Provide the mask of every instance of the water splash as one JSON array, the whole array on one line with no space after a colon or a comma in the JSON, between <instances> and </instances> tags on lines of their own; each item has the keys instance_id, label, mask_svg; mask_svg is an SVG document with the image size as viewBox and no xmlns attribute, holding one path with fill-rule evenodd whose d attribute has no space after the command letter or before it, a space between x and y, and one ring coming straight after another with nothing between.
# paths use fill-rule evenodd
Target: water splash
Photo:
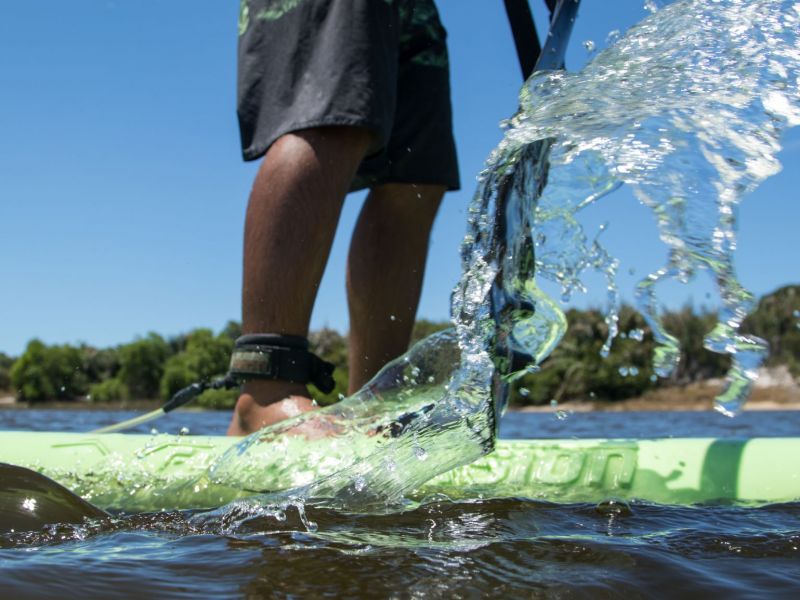
<instances>
[{"instance_id":1,"label":"water splash","mask_svg":"<svg viewBox=\"0 0 800 600\"><path fill-rule=\"evenodd\" d=\"M481 336L486 347L508 347L538 363L549 354L564 332L567 324L556 302L542 293L532 275L559 283L565 298L586 289L581 277L588 271L598 271L606 277L609 303L607 353L617 332L619 298L615 281L620 262L604 248L598 236L589 237L576 218L580 211L624 184L656 215L661 240L669 247L669 262L637 285L637 302L658 344L653 360L656 374L665 378L673 372L680 358L678 342L662 325L656 294L657 286L668 278L689 283L699 271L709 273L722 299L717 325L705 336L705 348L733 357L726 388L717 399L717 409L728 415L736 414L749 393L768 348L764 340L739 334L741 322L753 306L753 297L736 279L733 258L736 242L736 209L743 196L781 168L776 157L781 131L800 122L800 42L800 3L786 0L687 0L661 7L650 1L653 13L578 73L550 72L535 74L521 91L519 112L506 123L506 135L490 158L469 213L469 232L462 249L464 277L453 298L453 313L464 336ZM486 317L497 287L503 290L495 326ZM499 205L506 209L495 217Z\"/></svg>"},{"instance_id":2,"label":"water splash","mask_svg":"<svg viewBox=\"0 0 800 600\"><path fill-rule=\"evenodd\" d=\"M606 320L609 333L602 353L607 353L618 332L619 295L615 279L621 263L602 245L601 234L587 235L578 220L579 212L625 184L656 214L661 239L671 249L668 264L639 283L636 299L658 345L654 358L656 374L669 376L679 359L678 341L663 328L658 308L656 287L668 278L688 282L700 271L710 274L723 300L716 327L706 336L706 348L733 356L727 387L717 401L720 411L733 415L747 396L766 351L765 342L738 334L739 326L752 305L752 297L736 280L732 257L736 244L736 207L743 196L778 169L779 136L786 127L800 123L800 93L798 89L800 3L787 0L686 0L666 6L650 1L655 11L578 73L550 72L535 74L521 90L519 112L505 124L505 137L490 157L469 210L467 232L462 248L463 275L450 300L454 330L428 338L385 368L360 392L336 405L304 415L253 434L214 464L207 475L212 483L267 495L235 505L243 518L262 507L312 502L355 510L385 510L402 505L406 494L433 476L491 450L495 426L516 373L533 372L559 342L568 324L561 308L537 285L537 276L560 284L563 300L587 289L581 277L594 270L605 277L609 308ZM557 418L568 418L568 412L555 410Z\"/></svg>"}]
</instances>

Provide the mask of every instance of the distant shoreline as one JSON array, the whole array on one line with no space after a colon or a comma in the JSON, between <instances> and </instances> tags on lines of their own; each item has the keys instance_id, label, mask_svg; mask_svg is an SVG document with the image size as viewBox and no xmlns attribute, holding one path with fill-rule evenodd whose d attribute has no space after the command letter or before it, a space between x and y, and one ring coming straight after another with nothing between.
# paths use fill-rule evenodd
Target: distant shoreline
<instances>
[{"instance_id":1,"label":"distant shoreline","mask_svg":"<svg viewBox=\"0 0 800 600\"><path fill-rule=\"evenodd\" d=\"M720 390L719 382L705 382L681 387L664 388L652 391L640 397L614 401L574 400L560 403L556 406L547 405L529 406L511 406L508 411L539 413L553 412L560 409L577 412L684 411L714 411L713 400ZM32 405L16 402L12 395L0 395L0 410L21 410L34 409L57 410L151 410L163 404L160 400L137 400L121 402L97 403L82 401L58 401L38 403ZM746 411L800 410L800 387L796 386L769 386L757 387L743 408ZM210 410L197 407L188 407L181 410Z\"/></svg>"}]
</instances>

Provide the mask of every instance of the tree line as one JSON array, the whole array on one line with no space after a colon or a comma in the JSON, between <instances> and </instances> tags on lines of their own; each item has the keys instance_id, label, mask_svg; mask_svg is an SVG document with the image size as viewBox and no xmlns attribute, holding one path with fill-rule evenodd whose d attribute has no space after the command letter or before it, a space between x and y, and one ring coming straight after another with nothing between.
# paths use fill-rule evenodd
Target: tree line
<instances>
[{"instance_id":1,"label":"tree line","mask_svg":"<svg viewBox=\"0 0 800 600\"><path fill-rule=\"evenodd\" d=\"M95 403L122 402L135 399L166 400L183 387L197 381L213 379L226 373L234 341L242 333L239 323L229 322L219 333L204 328L169 338L153 333L117 347L100 349L87 345L48 345L33 339L21 356L16 359L0 353L0 390L8 390L23 402L88 400ZM724 375L729 366L729 358L703 349L703 337L714 326L716 315L708 310L688 307L664 314L665 326L681 342L681 358L678 370L668 379L655 378L650 360L656 343L640 314L624 305L619 314L619 334L607 358L600 355L608 331L601 311L570 309L566 314L570 326L562 341L536 372L518 379L510 402L515 405L537 405L574 400L614 401L635 397L657 387L682 385ZM743 322L742 331L768 340L771 350L767 366L786 365L796 378L800 375L800 286L787 286L761 299L756 311ZM313 397L321 404L329 404L347 392L347 338L331 328L310 333L311 350L336 365L336 388L326 395L310 386ZM208 390L196 402L207 408L232 408L237 390ZM414 327L413 342L449 326L448 322L418 321Z\"/></svg>"}]
</instances>

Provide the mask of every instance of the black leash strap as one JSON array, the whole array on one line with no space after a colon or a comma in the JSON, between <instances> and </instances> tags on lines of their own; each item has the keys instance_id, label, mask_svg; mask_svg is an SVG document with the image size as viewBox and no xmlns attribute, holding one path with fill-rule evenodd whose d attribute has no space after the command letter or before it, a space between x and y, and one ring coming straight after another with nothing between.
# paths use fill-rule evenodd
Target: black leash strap
<instances>
[{"instance_id":1,"label":"black leash strap","mask_svg":"<svg viewBox=\"0 0 800 600\"><path fill-rule=\"evenodd\" d=\"M196 382L176 392L162 408L165 414L188 403L209 389L230 389L240 385L247 380L258 379L273 379L305 384L312 383L324 393L330 393L335 387L333 376L335 366L309 351L308 339L298 336L285 336L274 334L255 334L242 336L236 340L228 373L223 377L211 382Z\"/></svg>"},{"instance_id":2,"label":"black leash strap","mask_svg":"<svg viewBox=\"0 0 800 600\"><path fill-rule=\"evenodd\" d=\"M273 334L254 334L243 336L237 339L231 360L228 376L243 381L250 379L276 379L303 384L312 383L324 393L329 393L336 387L333 377L334 365L326 361L309 351L309 343L306 338L298 336L285 336Z\"/></svg>"}]
</instances>

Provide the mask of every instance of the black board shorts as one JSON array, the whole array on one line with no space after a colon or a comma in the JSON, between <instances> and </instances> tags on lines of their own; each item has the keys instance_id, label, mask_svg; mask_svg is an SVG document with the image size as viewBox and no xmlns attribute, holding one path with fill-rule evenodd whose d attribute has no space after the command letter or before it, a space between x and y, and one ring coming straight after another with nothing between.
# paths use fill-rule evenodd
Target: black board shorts
<instances>
[{"instance_id":1,"label":"black board shorts","mask_svg":"<svg viewBox=\"0 0 800 600\"><path fill-rule=\"evenodd\" d=\"M352 190L387 183L438 184L452 190L459 189L459 176L453 134L446 35L433 0L241 0L239 28L237 107L244 160L258 160L280 136L294 131L323 126L356 126L370 129L376 141L361 165Z\"/></svg>"}]
</instances>

